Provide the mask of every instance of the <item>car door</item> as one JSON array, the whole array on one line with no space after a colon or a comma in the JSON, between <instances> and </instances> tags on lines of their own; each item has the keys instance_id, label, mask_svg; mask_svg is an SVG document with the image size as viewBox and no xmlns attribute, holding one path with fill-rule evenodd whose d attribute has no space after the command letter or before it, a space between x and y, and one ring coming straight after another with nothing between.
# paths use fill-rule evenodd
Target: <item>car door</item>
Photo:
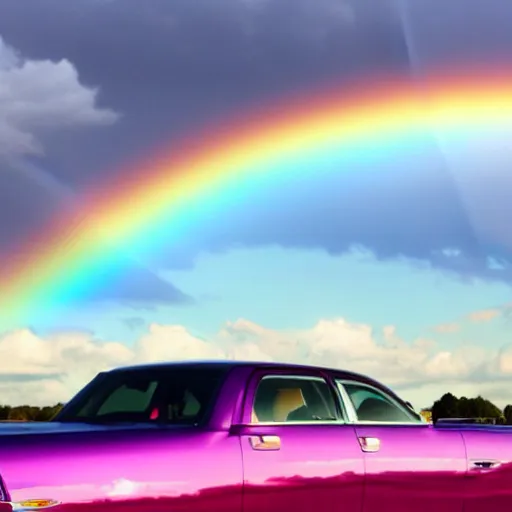
<instances>
[{"instance_id":1,"label":"car door","mask_svg":"<svg viewBox=\"0 0 512 512\"><path fill-rule=\"evenodd\" d=\"M334 387L320 372L275 370L259 371L252 378L245 400L241 422L236 428L242 447L244 473L243 512L283 512L287 511L344 512L361 512L364 477L363 456L355 435L354 427L345 423Z\"/></svg>"},{"instance_id":2,"label":"car door","mask_svg":"<svg viewBox=\"0 0 512 512\"><path fill-rule=\"evenodd\" d=\"M508 428L493 427L475 426L466 427L462 427L462 434L466 446L469 472L467 494L464 512L478 512L484 509L495 510L510 510L512 506L512 433Z\"/></svg>"},{"instance_id":3,"label":"car door","mask_svg":"<svg viewBox=\"0 0 512 512\"><path fill-rule=\"evenodd\" d=\"M352 379L337 379L336 382L364 455L366 476L363 512L462 512L467 481L467 463L464 443L460 432L451 430L440 431L422 421L420 417L386 389Z\"/></svg>"}]
</instances>

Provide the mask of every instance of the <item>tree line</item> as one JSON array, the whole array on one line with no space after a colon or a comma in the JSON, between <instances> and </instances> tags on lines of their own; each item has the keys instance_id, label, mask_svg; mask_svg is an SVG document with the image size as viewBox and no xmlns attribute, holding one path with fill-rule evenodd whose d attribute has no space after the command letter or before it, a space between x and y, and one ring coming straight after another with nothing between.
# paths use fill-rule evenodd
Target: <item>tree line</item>
<instances>
[{"instance_id":1,"label":"tree line","mask_svg":"<svg viewBox=\"0 0 512 512\"><path fill-rule=\"evenodd\" d=\"M0 405L0 421L49 421L62 409L63 405L61 402L53 406L47 406L41 407L25 405L17 406Z\"/></svg>"},{"instance_id":2,"label":"tree line","mask_svg":"<svg viewBox=\"0 0 512 512\"><path fill-rule=\"evenodd\" d=\"M464 396L459 398L450 393L445 393L439 400L435 401L432 407L424 410L431 413L432 421L435 422L441 418L472 418L479 422L489 423L505 424L512 425L512 405L508 405L502 410L490 401L480 396L473 398L468 398Z\"/></svg>"},{"instance_id":3,"label":"tree line","mask_svg":"<svg viewBox=\"0 0 512 512\"><path fill-rule=\"evenodd\" d=\"M459 398L450 393L446 393L430 407L422 410L422 415L429 420L436 421L441 418L473 418L478 421L485 422L489 421L495 423L512 425L512 405L508 405L502 410L490 401L480 396L473 398L468 398L463 396ZM41 407L25 405L17 406L0 405L0 421L49 421L63 408L62 402L55 405Z\"/></svg>"}]
</instances>

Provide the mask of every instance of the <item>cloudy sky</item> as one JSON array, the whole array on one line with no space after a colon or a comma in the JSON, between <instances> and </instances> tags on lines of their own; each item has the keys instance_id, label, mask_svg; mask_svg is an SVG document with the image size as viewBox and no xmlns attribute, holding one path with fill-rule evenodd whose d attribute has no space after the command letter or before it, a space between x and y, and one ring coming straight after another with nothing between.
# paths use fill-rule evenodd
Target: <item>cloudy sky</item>
<instances>
[{"instance_id":1,"label":"cloudy sky","mask_svg":"<svg viewBox=\"0 0 512 512\"><path fill-rule=\"evenodd\" d=\"M512 213L512 179L508 168L512 150L504 132L469 147L451 147L434 135L415 148L414 155L384 162L369 178L364 169L305 182L293 179L284 187L271 184L216 217L198 210L188 233L175 237L171 222L167 238L126 263L120 279L105 273L93 295L55 315L40 306L38 316L14 325L0 315L0 402L42 404L65 400L100 369L136 361L212 357L305 361L362 371L384 381L419 407L428 405L446 391L470 395L481 393L502 405L512 401L512 353L510 332L512 232L507 221ZM297 92L305 95L323 85L343 87L355 80L371 89L372 80L384 73L423 78L440 66L461 67L491 62L505 66L512 55L511 8L500 0L415 0L144 0L1 0L0 5L0 252L4 264L24 242L44 232L56 217L61 223L89 192L150 155L225 119Z\"/></svg>"}]
</instances>

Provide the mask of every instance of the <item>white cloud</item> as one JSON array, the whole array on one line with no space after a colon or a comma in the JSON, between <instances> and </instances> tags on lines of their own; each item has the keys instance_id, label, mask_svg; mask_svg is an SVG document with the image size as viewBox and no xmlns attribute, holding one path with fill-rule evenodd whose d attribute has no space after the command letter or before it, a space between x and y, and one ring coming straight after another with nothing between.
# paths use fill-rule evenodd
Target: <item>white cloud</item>
<instances>
[{"instance_id":1,"label":"white cloud","mask_svg":"<svg viewBox=\"0 0 512 512\"><path fill-rule=\"evenodd\" d=\"M471 324L481 324L488 323L500 317L506 317L509 315L511 308L509 304L498 307L473 311L454 321L433 326L433 331L444 334L460 332L463 327L467 327Z\"/></svg>"},{"instance_id":2,"label":"white cloud","mask_svg":"<svg viewBox=\"0 0 512 512\"><path fill-rule=\"evenodd\" d=\"M476 395L478 392L502 405L512 398L492 389L492 379L512 379L512 350L506 347L496 353L476 347L448 350L442 349L432 340L419 339L409 343L400 338L393 326L386 326L382 332L376 332L368 325L350 323L341 318L320 321L309 330L271 330L244 319L228 323L210 340L199 339L180 325L150 325L147 332L133 345L98 340L88 334L76 332L64 332L41 338L28 329L11 332L0 338L0 401L11 404L28 403L39 405L65 401L99 371L117 366L144 362L186 359L211 359L224 358L248 360L271 360L315 364L348 369L369 375L397 389L399 393L419 407L427 405L448 390L456 394ZM479 382L474 381L475 375L479 375Z\"/></svg>"},{"instance_id":3,"label":"white cloud","mask_svg":"<svg viewBox=\"0 0 512 512\"><path fill-rule=\"evenodd\" d=\"M455 322L449 322L451 323L440 324L436 326L434 326L433 330L439 333L452 333L459 332L461 329L461 325Z\"/></svg>"},{"instance_id":4,"label":"white cloud","mask_svg":"<svg viewBox=\"0 0 512 512\"><path fill-rule=\"evenodd\" d=\"M474 323L483 323L488 322L500 316L502 312L498 309L488 309L486 310L482 310L473 312L468 315L469 320Z\"/></svg>"},{"instance_id":5,"label":"white cloud","mask_svg":"<svg viewBox=\"0 0 512 512\"><path fill-rule=\"evenodd\" d=\"M77 126L102 125L112 124L119 116L111 110L99 108L96 104L98 90L80 83L77 70L72 63L65 59L56 62L48 60L31 60L23 58L0 37L0 157L43 153L43 147L38 138L44 131Z\"/></svg>"}]
</instances>

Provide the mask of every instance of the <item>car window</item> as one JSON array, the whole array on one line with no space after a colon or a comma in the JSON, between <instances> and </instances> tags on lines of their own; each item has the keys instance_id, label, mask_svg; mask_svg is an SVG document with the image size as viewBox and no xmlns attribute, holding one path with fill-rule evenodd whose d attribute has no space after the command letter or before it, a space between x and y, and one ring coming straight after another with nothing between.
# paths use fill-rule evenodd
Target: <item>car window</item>
<instances>
[{"instance_id":1,"label":"car window","mask_svg":"<svg viewBox=\"0 0 512 512\"><path fill-rule=\"evenodd\" d=\"M158 421L167 423L194 424L201 420L212 405L215 394L223 379L225 371L202 368L180 369L156 372L132 371L123 371L101 374L88 386L86 393L70 403L56 418L57 421L75 421L102 422L106 421L125 422L135 422Z\"/></svg>"},{"instance_id":2,"label":"car window","mask_svg":"<svg viewBox=\"0 0 512 512\"><path fill-rule=\"evenodd\" d=\"M102 415L124 411L127 412L134 412L144 410L149 406L152 397L157 387L157 382L154 381L149 383L149 384L145 390L136 389L123 385L114 390L105 400L98 409L97 414Z\"/></svg>"},{"instance_id":3,"label":"car window","mask_svg":"<svg viewBox=\"0 0 512 512\"><path fill-rule=\"evenodd\" d=\"M264 377L260 382L255 394L252 410L252 422L296 422L319 421L337 421L337 409L334 397L327 382L323 378L291 376L269 376Z\"/></svg>"},{"instance_id":4,"label":"car window","mask_svg":"<svg viewBox=\"0 0 512 512\"><path fill-rule=\"evenodd\" d=\"M415 423L421 423L421 418L397 402L390 396L384 392L373 387L364 384L342 381L338 381L337 385L343 388L351 403L355 411L357 420L367 422Z\"/></svg>"}]
</instances>

